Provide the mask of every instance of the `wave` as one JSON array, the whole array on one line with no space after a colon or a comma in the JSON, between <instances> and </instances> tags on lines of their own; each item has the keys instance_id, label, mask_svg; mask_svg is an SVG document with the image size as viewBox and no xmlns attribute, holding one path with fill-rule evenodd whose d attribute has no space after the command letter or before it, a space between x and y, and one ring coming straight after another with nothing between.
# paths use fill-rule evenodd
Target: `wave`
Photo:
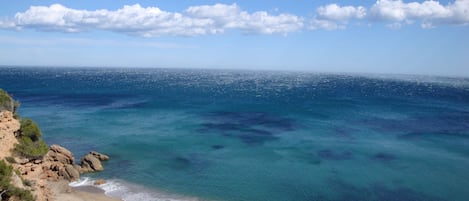
<instances>
[{"instance_id":1,"label":"wave","mask_svg":"<svg viewBox=\"0 0 469 201\"><path fill-rule=\"evenodd\" d=\"M172 194L151 189L145 187L140 185L121 180L115 179L107 180L106 183L99 185L94 185L95 180L88 177L84 177L77 181L69 183L69 186L73 187L88 186L95 186L105 191L105 194L109 196L121 199L125 201L143 201L141 200L150 201L203 201L199 198L189 197L180 195Z\"/></svg>"},{"instance_id":2,"label":"wave","mask_svg":"<svg viewBox=\"0 0 469 201\"><path fill-rule=\"evenodd\" d=\"M69 186L73 187L86 186L92 186L93 184L93 182L89 179L91 178L85 177L81 178L80 179L80 180L73 182L69 183Z\"/></svg>"}]
</instances>

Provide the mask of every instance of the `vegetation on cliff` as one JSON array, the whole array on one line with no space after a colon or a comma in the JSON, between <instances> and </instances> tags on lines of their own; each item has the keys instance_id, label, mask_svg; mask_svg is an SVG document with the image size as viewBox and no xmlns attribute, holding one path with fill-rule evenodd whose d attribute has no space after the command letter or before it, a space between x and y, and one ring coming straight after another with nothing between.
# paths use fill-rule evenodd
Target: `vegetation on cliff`
<instances>
[{"instance_id":1,"label":"vegetation on cliff","mask_svg":"<svg viewBox=\"0 0 469 201\"><path fill-rule=\"evenodd\" d=\"M10 112L16 113L16 110L19 106L19 102L14 100L8 93L1 89L0 90L0 111L5 110L12 111Z\"/></svg>"},{"instance_id":2,"label":"vegetation on cliff","mask_svg":"<svg viewBox=\"0 0 469 201\"><path fill-rule=\"evenodd\" d=\"M42 134L40 130L38 125L31 119L27 118L23 118L20 122L21 125L20 130L20 134L18 140L19 143L15 145L15 151L20 154L28 158L34 159L35 158L40 158L46 154L48 150L48 146L42 139Z\"/></svg>"},{"instance_id":3,"label":"vegetation on cliff","mask_svg":"<svg viewBox=\"0 0 469 201\"><path fill-rule=\"evenodd\" d=\"M34 199L30 191L29 191L19 188L16 187L11 184L11 178L13 174L13 168L2 160L0 160L0 200L9 200L13 198L12 200L31 201L35 200Z\"/></svg>"},{"instance_id":4,"label":"vegetation on cliff","mask_svg":"<svg viewBox=\"0 0 469 201\"><path fill-rule=\"evenodd\" d=\"M68 150L57 145L48 146L42 139L42 133L37 123L29 118L21 118L15 113L19 103L12 98L8 93L0 89L0 110L1 114L0 121L0 131L0 143L8 145L6 146L0 146L1 150L0 161L0 201L6 200L13 201L50 200L53 196L44 183L44 180L50 180L54 181L61 180L75 181L79 179L80 173L87 172L103 171L101 161L110 159L107 155L92 151L83 158L81 162L81 166L75 164L75 159L72 153Z\"/></svg>"},{"instance_id":5,"label":"vegetation on cliff","mask_svg":"<svg viewBox=\"0 0 469 201\"><path fill-rule=\"evenodd\" d=\"M15 145L15 152L25 157L32 159L40 158L46 154L48 150L48 146L46 144L42 139L42 134L40 130L38 125L31 119L27 118L23 118L20 122L21 125L18 137L18 141L19 143ZM15 113L19 106L19 102L14 100L8 93L1 89L0 90L0 111L6 110ZM14 116L18 118L18 114Z\"/></svg>"}]
</instances>

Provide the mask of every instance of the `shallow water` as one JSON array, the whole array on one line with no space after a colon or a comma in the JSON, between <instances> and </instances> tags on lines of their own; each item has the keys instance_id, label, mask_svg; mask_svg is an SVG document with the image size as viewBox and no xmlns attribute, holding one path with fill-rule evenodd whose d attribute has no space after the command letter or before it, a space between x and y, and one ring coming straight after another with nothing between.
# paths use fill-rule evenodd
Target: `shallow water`
<instances>
[{"instance_id":1,"label":"shallow water","mask_svg":"<svg viewBox=\"0 0 469 201\"><path fill-rule=\"evenodd\" d=\"M294 200L468 200L469 168L469 79L413 76L353 75L335 75L306 73L171 69L37 68L0 68L0 87L12 93L21 103L20 115L34 118L40 125L46 141L63 145L79 156L90 150L97 150L110 155L112 159L104 164L106 170L102 173L85 175L94 178L108 178L114 186L125 186L121 192L143 192L136 197L127 197L127 201L179 195L173 200L195 198L203 200L223 200L230 201L253 200L285 201Z\"/></svg>"}]
</instances>

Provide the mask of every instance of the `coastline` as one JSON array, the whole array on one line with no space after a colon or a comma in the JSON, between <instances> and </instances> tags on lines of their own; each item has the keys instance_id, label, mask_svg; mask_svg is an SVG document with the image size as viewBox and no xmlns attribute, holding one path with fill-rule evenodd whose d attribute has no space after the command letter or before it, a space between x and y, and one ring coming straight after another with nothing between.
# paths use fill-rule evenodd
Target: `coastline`
<instances>
[{"instance_id":1,"label":"coastline","mask_svg":"<svg viewBox=\"0 0 469 201\"><path fill-rule=\"evenodd\" d=\"M67 149L59 145L55 144L49 146L43 142L44 148L40 156L20 155L23 154L31 154L34 152L22 152L21 154L14 150L18 143L25 143L17 139L20 137L27 138L31 140L29 136L36 136L34 143L40 141L42 134L36 123L29 119L19 119L13 106L13 99L6 92L2 91L2 100L0 110L0 162L2 162L2 174L7 175L11 175L6 184L2 184L0 189L1 195L11 190L4 190L14 188L17 193L12 195L1 196L0 200L23 200L52 201L56 200L63 201L87 201L91 200L95 201L142 200L193 201L200 200L195 198L189 198L177 195L154 191L140 185L118 180L106 181L102 180L94 180L87 177L79 177L83 173L104 171L101 161L108 161L110 157L95 151L91 151L82 158L80 163L77 163L73 153ZM24 150L29 151L33 150L37 152L36 146Z\"/></svg>"},{"instance_id":2,"label":"coastline","mask_svg":"<svg viewBox=\"0 0 469 201\"><path fill-rule=\"evenodd\" d=\"M209 200L198 197L195 197L172 193L150 188L139 184L126 181L118 179L112 179L108 180L104 183L99 185L95 185L96 179L91 178L87 177L82 177L77 181L68 183L68 188L65 188L65 195L68 189L68 191L80 192L78 194L72 193L73 197L81 199L85 196L97 196L101 200L103 195L112 200L117 200L134 201L138 200L153 201L159 201L163 200L168 201L198 201ZM64 188L60 186L53 188L57 188L62 191L57 194L64 194ZM66 184L61 186L67 186Z\"/></svg>"},{"instance_id":3,"label":"coastline","mask_svg":"<svg viewBox=\"0 0 469 201\"><path fill-rule=\"evenodd\" d=\"M9 171L2 168L3 174L11 175L7 184L3 184L0 189L1 194L9 191L4 188L15 188L15 191L22 191L30 193L31 197L14 197L12 200L24 199L42 201L49 201L53 200L64 201L119 201L120 199L106 195L104 190L92 185L77 187L70 186L70 181L79 179L79 175L73 154L66 149L57 145L51 145L48 149L46 154L38 159L30 159L19 156L12 151L19 142L16 136L20 129L20 121L14 118L14 113L7 110L0 110L0 162L11 167ZM108 161L108 156L94 152L90 152L90 154L95 154L99 161L105 157ZM95 171L86 169L82 172L93 172ZM99 164L95 160L94 167ZM1 201L5 197L0 197ZM10 200L9 196L5 200ZM10 187L3 185L11 185Z\"/></svg>"},{"instance_id":4,"label":"coastline","mask_svg":"<svg viewBox=\"0 0 469 201\"><path fill-rule=\"evenodd\" d=\"M56 200L65 201L87 201L91 200L96 201L121 201L121 199L116 198L105 195L105 191L95 186L87 186L73 187L69 186L69 182L64 180L59 181L49 181L48 184L54 196L53 196Z\"/></svg>"}]
</instances>

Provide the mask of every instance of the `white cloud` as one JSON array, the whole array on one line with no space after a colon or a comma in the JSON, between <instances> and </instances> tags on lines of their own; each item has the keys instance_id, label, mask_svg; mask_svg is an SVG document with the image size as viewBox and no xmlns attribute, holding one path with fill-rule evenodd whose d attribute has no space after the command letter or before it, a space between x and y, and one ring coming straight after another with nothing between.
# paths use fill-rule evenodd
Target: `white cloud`
<instances>
[{"instance_id":1,"label":"white cloud","mask_svg":"<svg viewBox=\"0 0 469 201\"><path fill-rule=\"evenodd\" d=\"M276 33L285 34L299 30L303 28L303 18L289 14L282 14L275 16L271 15L264 11L260 11L250 14L246 11L242 11L236 4L228 5L220 4L216 4L212 6L197 6L189 7L185 12L191 17L201 19L212 19L217 26L226 29L239 29L247 33L268 34L272 34Z\"/></svg>"},{"instance_id":2,"label":"white cloud","mask_svg":"<svg viewBox=\"0 0 469 201\"><path fill-rule=\"evenodd\" d=\"M12 20L0 20L0 28L13 29L34 29L42 31L79 32L94 30L105 30L146 37L152 37L166 35L190 36L222 33L230 29L239 29L246 33L261 34L285 34L300 30L303 26L303 18L289 14L271 15L264 11L249 13L243 10L235 4L230 5L220 4L190 7L181 13L164 11L156 7L143 7L138 4L127 6L117 10L112 11L104 9L95 11L71 9L59 4L54 4L48 7L46 6L32 6L24 12L17 13Z\"/></svg>"},{"instance_id":3,"label":"white cloud","mask_svg":"<svg viewBox=\"0 0 469 201\"><path fill-rule=\"evenodd\" d=\"M424 1L421 3L415 2L405 3L401 0L378 0L372 7L370 10L370 14L373 20L378 20L393 23L400 23L404 22L410 24L416 21L420 22L422 28L432 28L438 25L443 25L447 24L454 25L465 25L469 24L469 0L458 0L445 6L436 1Z\"/></svg>"},{"instance_id":4,"label":"white cloud","mask_svg":"<svg viewBox=\"0 0 469 201\"><path fill-rule=\"evenodd\" d=\"M49 6L31 6L28 10L18 13L10 19L0 19L0 28L17 30L26 29L33 29L41 31L77 32L97 30L104 30L145 37L153 37L165 35L190 36L213 34L220 34L230 30L238 30L246 34L280 34L284 35L303 29L304 25L304 17L290 14L273 14L263 11L248 12L242 9L236 4L221 4L192 6L180 12L171 12L162 10L157 7L143 7L138 4L125 6L116 10L81 10L69 8L59 4L54 4ZM330 30L345 29L350 23L358 24L383 23L393 29L398 29L405 25L418 24L423 28L432 28L445 25L469 25L469 0L459 0L443 5L439 1L429 0L418 2L405 2L401 0L378 0L373 4L367 7L361 6L341 6L337 4L330 4L318 7L313 18L308 21L308 28L312 30L323 29Z\"/></svg>"},{"instance_id":5,"label":"white cloud","mask_svg":"<svg viewBox=\"0 0 469 201\"><path fill-rule=\"evenodd\" d=\"M331 20L325 20L315 19L310 20L309 29L314 30L321 29L330 30L345 29L346 27L346 25L342 23Z\"/></svg>"},{"instance_id":6,"label":"white cloud","mask_svg":"<svg viewBox=\"0 0 469 201\"><path fill-rule=\"evenodd\" d=\"M350 6L346 6L342 7L336 4L330 4L328 5L319 7L317 10L318 18L323 19L339 21L347 21L354 18L359 19L363 19L366 15L366 10L364 7L360 6L356 7Z\"/></svg>"},{"instance_id":7,"label":"white cloud","mask_svg":"<svg viewBox=\"0 0 469 201\"><path fill-rule=\"evenodd\" d=\"M366 9L361 6L356 7L350 6L344 6L342 7L336 4L330 4L328 5L320 7L316 10L317 16L310 21L310 26L309 28L314 30L317 29L335 30L338 29L345 29L349 21L355 19L363 19L366 15Z\"/></svg>"},{"instance_id":8,"label":"white cloud","mask_svg":"<svg viewBox=\"0 0 469 201\"><path fill-rule=\"evenodd\" d=\"M368 9L362 6L340 6L336 4L331 4L319 7L316 11L316 16L310 21L310 29L316 29L320 28L329 30L340 29L344 29L350 20L366 20L374 22L384 22L389 24L385 25L393 29L398 29L407 24L412 24L419 21L422 28L433 28L439 25L469 25L469 0L457 0L447 5L441 5L438 1L428 0L421 2L410 2L406 3L401 0L378 0Z\"/></svg>"},{"instance_id":9,"label":"white cloud","mask_svg":"<svg viewBox=\"0 0 469 201\"><path fill-rule=\"evenodd\" d=\"M410 24L416 21L421 21L423 28L433 27L433 23L447 20L451 20L453 11L451 10L450 6L442 6L439 2L435 1L425 1L421 3L415 2L405 3L401 0L379 0L370 8L370 15L372 16L372 20L377 20L390 22L394 24L405 22L405 23Z\"/></svg>"}]
</instances>

